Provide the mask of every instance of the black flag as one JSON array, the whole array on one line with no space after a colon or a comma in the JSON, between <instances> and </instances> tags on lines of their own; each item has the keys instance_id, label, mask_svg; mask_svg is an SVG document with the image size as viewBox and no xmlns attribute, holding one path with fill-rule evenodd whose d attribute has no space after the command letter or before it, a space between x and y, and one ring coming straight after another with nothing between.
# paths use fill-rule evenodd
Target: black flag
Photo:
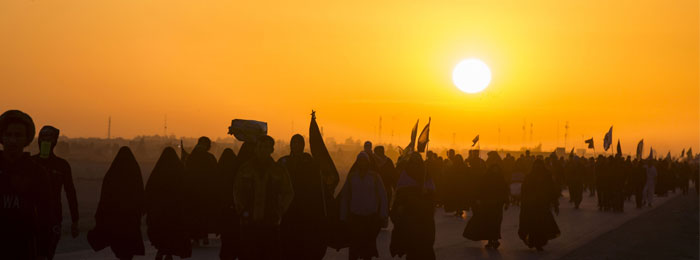
<instances>
[{"instance_id":1,"label":"black flag","mask_svg":"<svg viewBox=\"0 0 700 260\"><path fill-rule=\"evenodd\" d=\"M618 139L617 147L617 151L616 155L619 155L620 157L622 156L621 147L620 140Z\"/></svg>"},{"instance_id":2,"label":"black flag","mask_svg":"<svg viewBox=\"0 0 700 260\"><path fill-rule=\"evenodd\" d=\"M590 149L594 149L594 143L593 138L591 138L587 140L586 139L585 143L588 144L588 148Z\"/></svg>"},{"instance_id":3,"label":"black flag","mask_svg":"<svg viewBox=\"0 0 700 260\"><path fill-rule=\"evenodd\" d=\"M611 126L608 132L605 134L604 139L604 150L607 151L612 143L612 133L613 127Z\"/></svg>"},{"instance_id":4,"label":"black flag","mask_svg":"<svg viewBox=\"0 0 700 260\"><path fill-rule=\"evenodd\" d=\"M312 155L318 163L324 178L324 181L330 190L334 191L339 182L339 175L336 167L326 147L319 129L319 127L316 121L315 112L313 110L311 116L312 116L309 129L309 147Z\"/></svg>"},{"instance_id":5,"label":"black flag","mask_svg":"<svg viewBox=\"0 0 700 260\"><path fill-rule=\"evenodd\" d=\"M472 147L476 145L479 141L479 135L478 135L471 141L473 142Z\"/></svg>"},{"instance_id":6,"label":"black flag","mask_svg":"<svg viewBox=\"0 0 700 260\"><path fill-rule=\"evenodd\" d=\"M415 142L417 133L417 129L419 121L418 119L412 130L411 135L411 140L409 144L403 149L402 154L407 154L407 153L415 151Z\"/></svg>"},{"instance_id":7,"label":"black flag","mask_svg":"<svg viewBox=\"0 0 700 260\"><path fill-rule=\"evenodd\" d=\"M637 151L636 155L637 159L642 159L643 147L644 146L643 139L638 143L637 150Z\"/></svg>"},{"instance_id":8,"label":"black flag","mask_svg":"<svg viewBox=\"0 0 700 260\"><path fill-rule=\"evenodd\" d=\"M429 134L431 118L429 118L429 122L428 123L424 128L418 138L417 149L418 152L425 152L427 145L429 141Z\"/></svg>"}]
</instances>

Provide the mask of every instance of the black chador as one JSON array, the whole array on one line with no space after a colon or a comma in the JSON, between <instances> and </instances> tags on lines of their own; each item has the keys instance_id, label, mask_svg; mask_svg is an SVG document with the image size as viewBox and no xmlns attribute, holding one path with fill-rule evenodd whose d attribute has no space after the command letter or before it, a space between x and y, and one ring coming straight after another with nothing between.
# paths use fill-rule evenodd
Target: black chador
<instances>
[{"instance_id":1,"label":"black chador","mask_svg":"<svg viewBox=\"0 0 700 260\"><path fill-rule=\"evenodd\" d=\"M141 219L144 212L144 188L140 168L131 151L128 147L121 147L104 178L99 202L95 216L96 227L88 233L88 240L95 252L109 246L118 259L131 259L136 255L144 255L144 246L140 229Z\"/></svg>"},{"instance_id":2,"label":"black chador","mask_svg":"<svg viewBox=\"0 0 700 260\"><path fill-rule=\"evenodd\" d=\"M184 185L184 167L173 148L169 147L164 149L153 170L147 182L145 190L146 214L147 233L151 243L158 251L156 259L162 259L161 257L177 256L181 258L186 258L191 256L191 246L183 219L183 201L186 199L183 193Z\"/></svg>"}]
</instances>

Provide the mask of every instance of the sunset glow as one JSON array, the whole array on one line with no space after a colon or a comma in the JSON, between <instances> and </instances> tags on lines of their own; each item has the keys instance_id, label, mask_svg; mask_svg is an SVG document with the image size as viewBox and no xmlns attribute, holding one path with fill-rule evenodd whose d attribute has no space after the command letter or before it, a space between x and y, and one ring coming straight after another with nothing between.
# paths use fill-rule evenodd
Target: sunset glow
<instances>
[{"instance_id":1,"label":"sunset glow","mask_svg":"<svg viewBox=\"0 0 700 260\"><path fill-rule=\"evenodd\" d=\"M541 144L548 149L567 144L583 147L583 140L594 136L597 144L612 124L625 149L631 151L640 139L664 153L700 144L698 1L518 1L495 5L490 1L439 2L371 1L296 1L273 3L254 1L84 1L80 0L50 1L0 1L0 87L2 91L0 110L20 109L34 116L37 126L53 124L69 137L106 137L108 116L112 118L112 135L129 138L139 135L163 134L165 116L168 135L225 137L232 118L244 118L268 122L271 136L287 140L295 133L308 132L309 114L314 109L326 136L341 142L348 138L407 144L414 121L432 117L431 147L449 146L454 142L467 146L475 135L481 134L481 148L514 148ZM477 94L463 94L452 82L452 71L460 60L477 56L494 73L487 89ZM563 125L569 121L568 137Z\"/></svg>"}]
</instances>

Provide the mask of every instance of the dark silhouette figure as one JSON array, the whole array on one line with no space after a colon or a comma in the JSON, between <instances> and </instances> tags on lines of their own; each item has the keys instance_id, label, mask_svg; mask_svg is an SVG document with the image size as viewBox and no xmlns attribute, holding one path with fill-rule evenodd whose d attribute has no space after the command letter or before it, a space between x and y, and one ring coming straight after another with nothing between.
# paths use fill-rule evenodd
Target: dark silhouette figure
<instances>
[{"instance_id":1,"label":"dark silhouette figure","mask_svg":"<svg viewBox=\"0 0 700 260\"><path fill-rule=\"evenodd\" d=\"M124 146L118 152L104 178L99 202L95 217L96 226L88 234L88 242L95 251L99 251L109 246L118 259L131 259L136 255L144 255L144 246L140 229L141 219L144 213L144 188L140 168L131 151L128 147Z\"/></svg>"},{"instance_id":2,"label":"dark silhouette figure","mask_svg":"<svg viewBox=\"0 0 700 260\"><path fill-rule=\"evenodd\" d=\"M436 258L433 248L435 237L434 204L434 194L435 188L430 177L430 175L426 174L426 168L419 153L412 153L409 160L401 163L398 167L401 172L397 186L396 196L391 212L391 219L394 226L391 236L390 250L392 257L403 257L405 254L407 259L431 260Z\"/></svg>"},{"instance_id":3,"label":"dark silhouette figure","mask_svg":"<svg viewBox=\"0 0 700 260\"><path fill-rule=\"evenodd\" d=\"M522 189L522 199L519 223L518 235L525 243L530 248L535 248L539 251L543 251L543 246L550 240L559 236L560 232L558 227L551 212L552 208L558 216L559 211L558 202L559 190L545 166L543 161L539 159L534 162L531 173L525 177Z\"/></svg>"},{"instance_id":4,"label":"dark silhouette figure","mask_svg":"<svg viewBox=\"0 0 700 260\"><path fill-rule=\"evenodd\" d=\"M489 152L486 164L487 172L476 176L476 194L473 209L474 216L470 219L465 228L463 234L465 238L475 241L488 240L486 247L496 249L501 245L499 241L504 208L507 208L509 200L509 188L504 179L500 166L501 160L497 152ZM478 162L474 158L472 162Z\"/></svg>"},{"instance_id":5,"label":"dark silhouette figure","mask_svg":"<svg viewBox=\"0 0 700 260\"><path fill-rule=\"evenodd\" d=\"M220 224L221 240L221 247L219 255L221 259L234 259L238 257L240 239L239 241L240 231L240 221L235 209L234 199L233 194L235 177L237 170L237 156L231 148L225 148L218 160L219 184L222 186L218 189L221 193L217 196L221 199L220 214L221 219L217 222Z\"/></svg>"},{"instance_id":6,"label":"dark silhouette figure","mask_svg":"<svg viewBox=\"0 0 700 260\"><path fill-rule=\"evenodd\" d=\"M23 152L24 148L30 144L35 134L35 126L30 116L18 110L9 110L0 115L0 143L4 148L0 153L0 196L2 200L0 206L0 251L3 259L40 259L48 257L48 246L46 238L50 232L49 227L55 220L51 218L53 205L50 204L50 188L48 174L29 153Z\"/></svg>"},{"instance_id":7,"label":"dark silhouette figure","mask_svg":"<svg viewBox=\"0 0 700 260\"><path fill-rule=\"evenodd\" d=\"M60 131L52 126L44 126L40 131L38 141L40 153L32 157L48 172L50 188L51 220L49 228L50 232L44 237L47 248L47 259L53 259L58 242L61 236L62 211L61 198L61 193L65 189L67 199L69 206L72 221L71 230L72 237L76 238L79 234L78 224L79 218L77 198L76 192L72 177L71 168L67 161L55 155L53 151L57 143Z\"/></svg>"},{"instance_id":8,"label":"dark silhouette figure","mask_svg":"<svg viewBox=\"0 0 700 260\"><path fill-rule=\"evenodd\" d=\"M643 162L639 160L635 160L632 167L631 172L629 183L632 193L635 197L636 208L641 209L644 204L643 193L646 182L646 171L643 166Z\"/></svg>"},{"instance_id":9,"label":"dark silhouette figure","mask_svg":"<svg viewBox=\"0 0 700 260\"><path fill-rule=\"evenodd\" d=\"M377 165L377 171L382 179L386 192L387 196L387 200L391 206L392 198L392 194L396 188L396 184L398 180L398 175L393 162L390 158L385 155L385 151L383 146L375 146L373 155L375 164Z\"/></svg>"},{"instance_id":10,"label":"dark silhouette figure","mask_svg":"<svg viewBox=\"0 0 700 260\"><path fill-rule=\"evenodd\" d=\"M468 170L461 155L457 154L458 155L453 155L448 159L446 161L444 165L444 176L445 180L443 185L445 190L444 209L445 212L454 212L457 217L462 216L462 211L468 209L468 205L471 198L468 193L472 190L467 186L471 184Z\"/></svg>"},{"instance_id":11,"label":"dark silhouette figure","mask_svg":"<svg viewBox=\"0 0 700 260\"><path fill-rule=\"evenodd\" d=\"M274 150L274 140L267 135L257 138L254 157L242 165L236 175L234 190L234 197L237 211L240 215L241 221L241 250L240 259L280 259L280 221L286 212L294 197L293 187L289 180L289 176L284 166L275 162L270 156Z\"/></svg>"},{"instance_id":12,"label":"dark silhouette figure","mask_svg":"<svg viewBox=\"0 0 700 260\"><path fill-rule=\"evenodd\" d=\"M187 198L185 202L185 216L186 222L189 226L190 239L193 239L194 245L198 245L201 239L204 245L209 245L208 234L217 232L217 210L220 204L219 199L217 179L217 163L216 159L209 151L211 144L210 138L204 137L200 137L197 144L190 155L187 158L185 165L185 180L189 189L186 190Z\"/></svg>"},{"instance_id":13,"label":"dark silhouette figure","mask_svg":"<svg viewBox=\"0 0 700 260\"><path fill-rule=\"evenodd\" d=\"M341 191L340 210L340 220L347 222L349 242L349 259L370 259L374 257L378 257L378 253L376 245L376 239L380 229L388 223L388 204L384 187L381 179L375 171L371 170L369 155L365 152L360 152L354 164L353 170L348 175L346 182Z\"/></svg>"},{"instance_id":14,"label":"dark silhouette figure","mask_svg":"<svg viewBox=\"0 0 700 260\"><path fill-rule=\"evenodd\" d=\"M305 140L300 134L293 136L290 142L290 154L279 159L278 163L284 166L289 174L294 193L294 197L286 213L282 218L281 227L282 254L284 259L322 259L326 252L326 245L323 225L325 216L324 207L324 188L323 181L318 164L310 154L304 152Z\"/></svg>"},{"instance_id":15,"label":"dark silhouette figure","mask_svg":"<svg viewBox=\"0 0 700 260\"><path fill-rule=\"evenodd\" d=\"M147 233L151 243L158 251L155 259L172 259L172 256L177 256L181 258L186 258L191 256L192 251L188 235L183 218L184 214L183 202L186 200L183 191L185 186L184 179L184 167L173 148L167 147L163 151L154 168L147 182L145 189L145 197Z\"/></svg>"},{"instance_id":16,"label":"dark silhouette figure","mask_svg":"<svg viewBox=\"0 0 700 260\"><path fill-rule=\"evenodd\" d=\"M565 174L565 178L568 188L570 197L575 209L579 209L583 197L584 179L585 169L579 160L582 160L573 154L566 163L564 170Z\"/></svg>"}]
</instances>

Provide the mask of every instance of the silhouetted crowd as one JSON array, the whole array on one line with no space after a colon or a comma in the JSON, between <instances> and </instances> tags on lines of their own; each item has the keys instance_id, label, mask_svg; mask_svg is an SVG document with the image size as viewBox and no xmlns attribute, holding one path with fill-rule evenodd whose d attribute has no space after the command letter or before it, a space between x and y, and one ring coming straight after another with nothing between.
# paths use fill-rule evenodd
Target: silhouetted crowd
<instances>
[{"instance_id":1,"label":"silhouetted crowd","mask_svg":"<svg viewBox=\"0 0 700 260\"><path fill-rule=\"evenodd\" d=\"M192 254L192 247L209 243L209 234L219 235L221 240L220 259L322 259L328 247L336 249L349 248L349 259L371 259L379 256L376 240L381 230L393 224L389 249L391 256L409 259L435 259L435 210L441 207L459 217L471 210L472 216L463 230L463 237L476 241L487 241L486 248L498 249L503 212L512 206L519 207L519 236L528 247L541 251L548 241L561 235L554 216L559 214L559 200L568 192L570 202L578 209L587 192L589 198L596 197L599 211L624 212L624 202L634 196L637 209L652 205L654 197L676 192L689 193L689 182L698 185L698 157L689 152L682 159L624 158L620 155L585 158L571 154L565 158L552 153L548 156L533 156L528 152L516 158L508 154L502 158L496 151L488 152L486 161L480 158L478 149L471 151L466 159L451 149L444 158L428 150L425 158L408 148L394 161L385 155L384 147L367 142L350 169L339 193L335 194L340 179L328 175L328 162L304 152L306 140L298 134L291 138L289 154L275 161L272 156L275 140L266 134L244 142L237 154L231 149L225 149L218 159L209 152L211 140L202 136L190 154L182 148L180 156L172 146L164 149L144 186L139 164L128 146L121 147L104 177L93 228L87 234L88 241L95 252L109 247L118 259L130 259L146 252L140 224L145 215L147 239L158 250L156 259L189 258ZM53 154L60 130L44 125L38 136L39 154L32 156L23 151L35 137L35 126L30 116L18 110L10 110L0 116L0 193L3 205L0 209L0 254L2 259L52 259L61 235L61 192L65 190L71 216L73 238L78 236L78 206L69 163Z\"/></svg>"}]
</instances>

